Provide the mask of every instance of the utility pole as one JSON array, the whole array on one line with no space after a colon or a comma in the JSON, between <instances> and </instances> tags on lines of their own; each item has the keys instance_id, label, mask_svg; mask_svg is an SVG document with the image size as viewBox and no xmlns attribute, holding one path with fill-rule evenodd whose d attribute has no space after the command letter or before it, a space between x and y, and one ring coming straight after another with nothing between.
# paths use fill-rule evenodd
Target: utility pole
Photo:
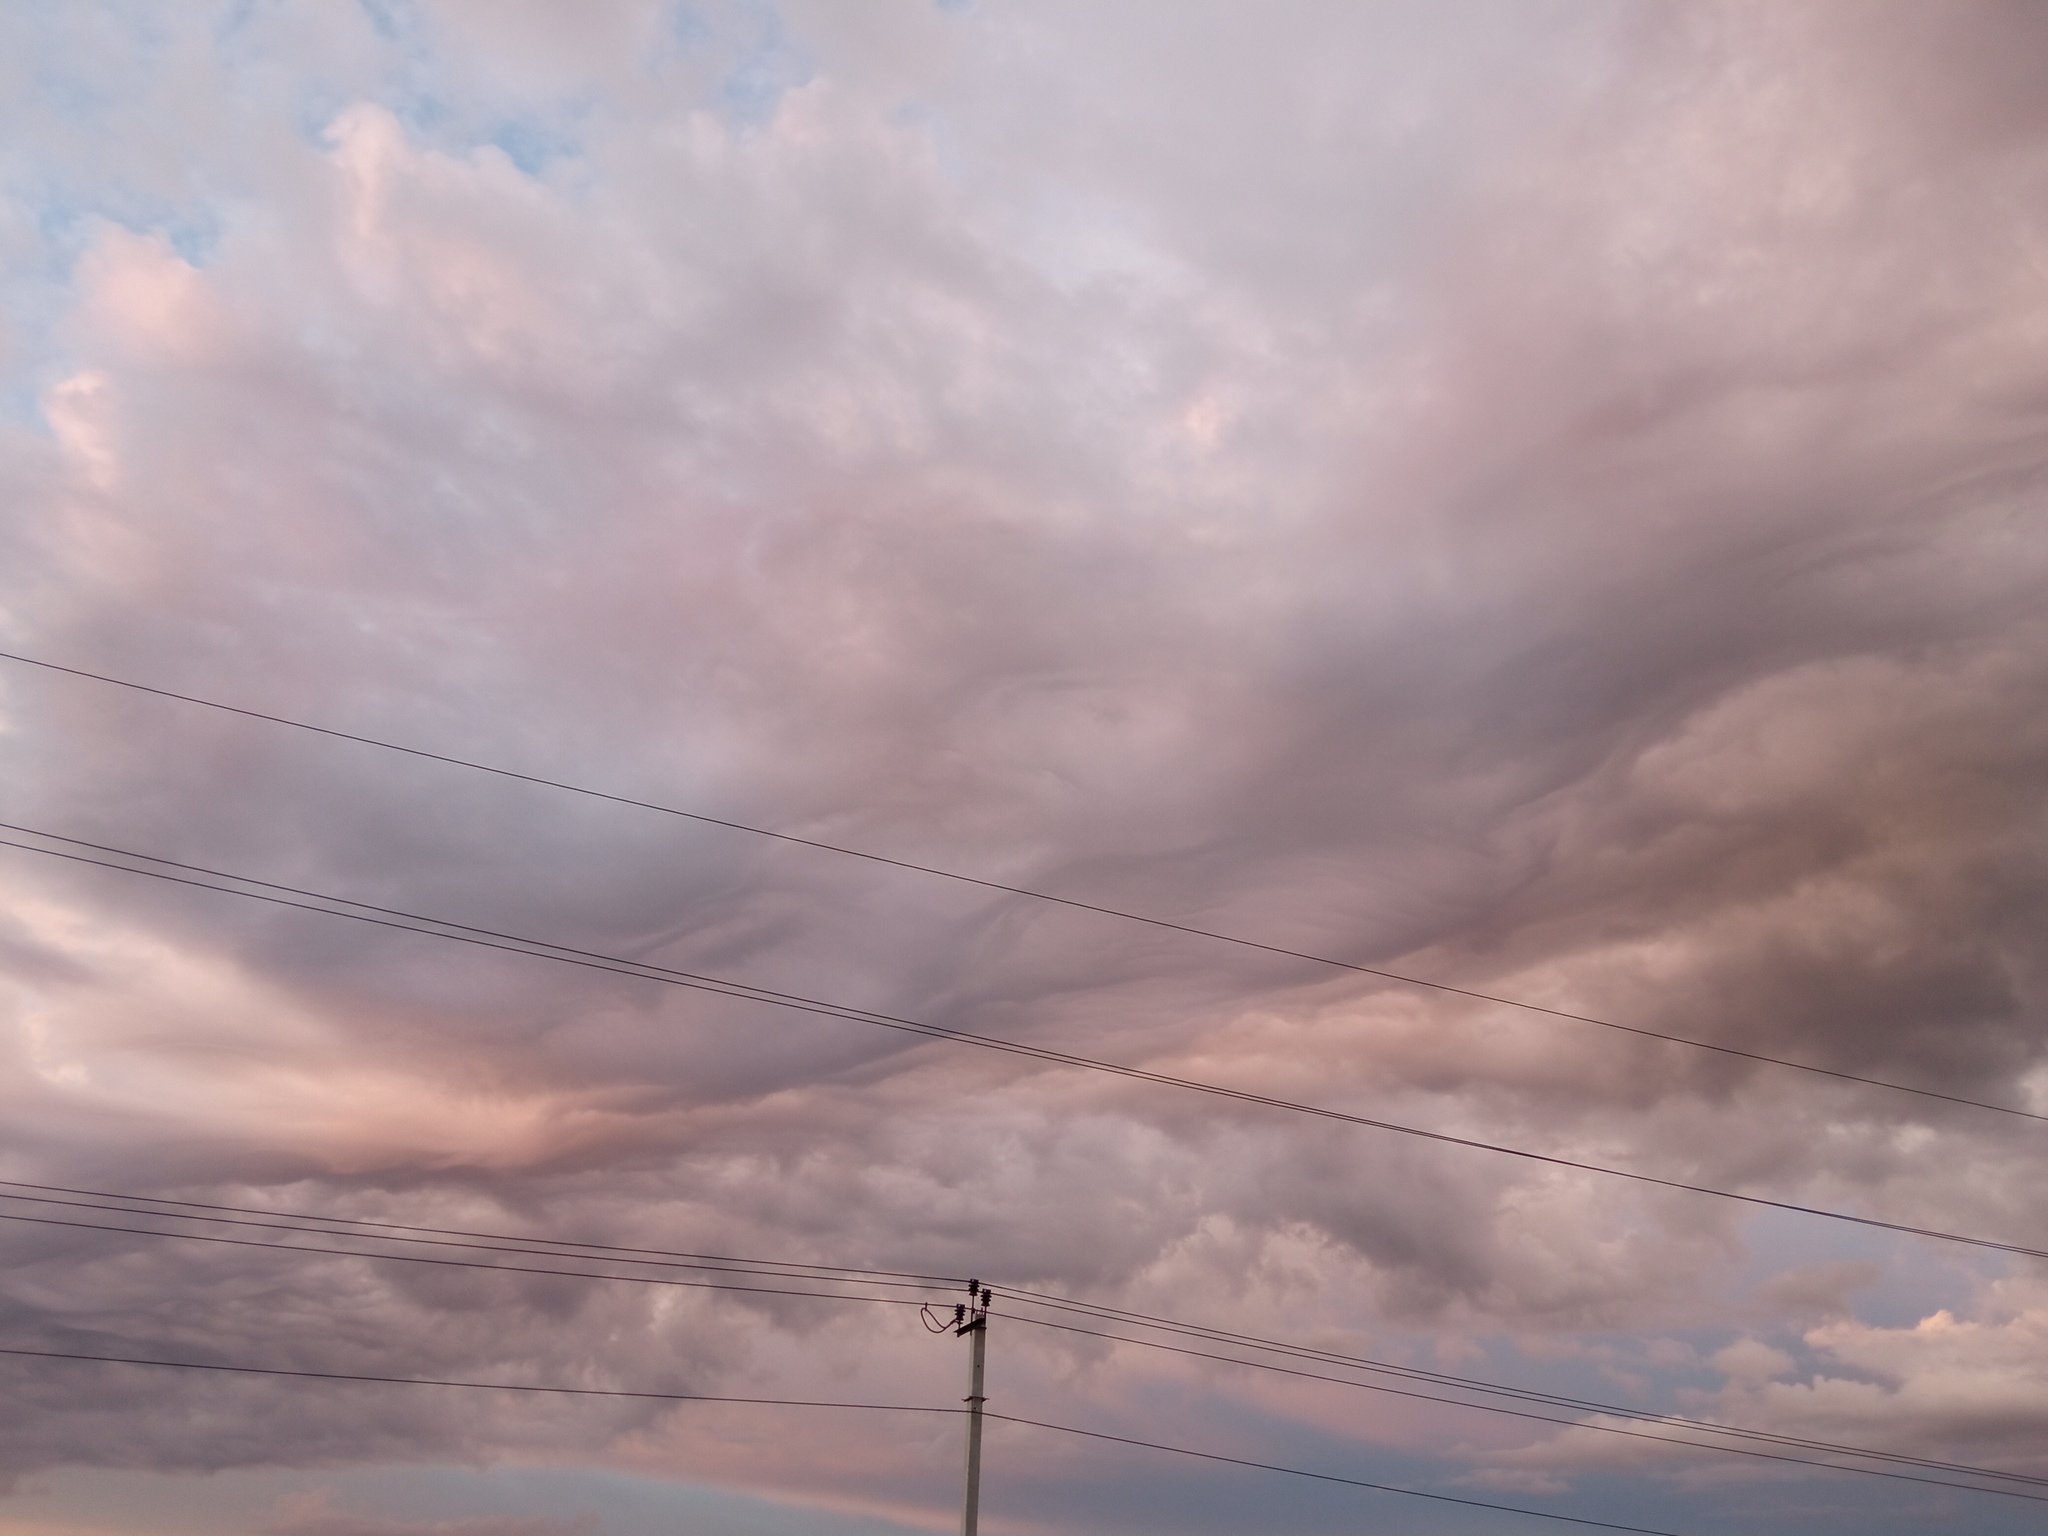
<instances>
[{"instance_id":1,"label":"utility pole","mask_svg":"<svg viewBox=\"0 0 2048 1536\"><path fill-rule=\"evenodd\" d=\"M961 1536L977 1536L980 1488L986 1346L991 1292L980 1286L978 1280L969 1280L969 1302L956 1305L953 1327L956 1336L971 1337L971 1389L967 1398L968 1412L965 1488Z\"/></svg>"}]
</instances>

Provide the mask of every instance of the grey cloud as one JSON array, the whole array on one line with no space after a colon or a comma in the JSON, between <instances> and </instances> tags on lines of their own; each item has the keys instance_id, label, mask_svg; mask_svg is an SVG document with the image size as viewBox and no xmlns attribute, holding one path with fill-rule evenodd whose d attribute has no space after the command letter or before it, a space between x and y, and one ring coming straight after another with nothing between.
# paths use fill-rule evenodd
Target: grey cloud
<instances>
[{"instance_id":1,"label":"grey cloud","mask_svg":"<svg viewBox=\"0 0 2048 1536\"><path fill-rule=\"evenodd\" d=\"M1860 9L1316 9L880 11L863 37L831 6L786 13L802 76L756 121L717 82L759 39L722 11L694 44L626 5L562 40L545 9L452 6L402 15L402 45L293 7L245 20L234 52L176 28L161 80L137 40L16 24L170 110L149 154L119 103L9 107L112 223L79 238L21 384L50 431L8 435L4 633L12 647L281 714L1819 1066L2041 1108L2039 601L2038 124L2022 84L2039 29L1997 6L1865 26ZM5 1157L15 1173L419 1219L1011 1277L1255 1322L1275 1295L1345 1337L1412 1328L1539 1338L1853 1319L1850 1261L1774 1250L1723 1210L1103 1081L11 855ZM2023 1236L2039 1223L2026 1127L966 889L56 678L5 672L10 818L200 864L1445 1129L1936 1226ZM861 1337L790 1303L657 1305L595 1286L476 1284L40 1234L9 1267L11 1335L318 1362L627 1382L655 1348L692 1382L795 1379L787 1342ZM162 1467L634 1451L673 1431L661 1413L304 1396L254 1384L98 1377L50 1364L16 1466L115 1456ZM205 250L113 186L218 204ZM485 142L514 118L559 135L536 167ZM914 1500L916 1457L878 1470L865 1497ZM437 71L449 110L425 114L411 70ZM1047 1380L1080 1357L1018 1345Z\"/></svg>"}]
</instances>

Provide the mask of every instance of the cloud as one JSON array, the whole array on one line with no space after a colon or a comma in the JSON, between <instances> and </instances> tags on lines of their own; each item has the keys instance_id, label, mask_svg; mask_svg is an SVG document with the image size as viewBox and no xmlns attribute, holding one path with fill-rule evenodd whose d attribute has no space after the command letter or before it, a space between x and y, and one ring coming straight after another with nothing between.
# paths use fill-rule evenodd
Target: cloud
<instances>
[{"instance_id":1,"label":"cloud","mask_svg":"<svg viewBox=\"0 0 2048 1536\"><path fill-rule=\"evenodd\" d=\"M1803 1441L1854 1445L1882 1455L1964 1460L2021 1477L2040 1475L2040 1423L2044 1402L2036 1341L2042 1322L2033 1284L2006 1282L1985 1298L1983 1319L1964 1321L1943 1309L1902 1327L1873 1326L1847 1317L1806 1332L1806 1361L1753 1337L1739 1338L1707 1362L1724 1379L1719 1391L1688 1393L1687 1415ZM1784 1468L1761 1463L1744 1468L1703 1454L1679 1431L1659 1442L1639 1437L1642 1426L1601 1414L1591 1424L1639 1431L1626 1439L1581 1426L1529 1447L1488 1454L1473 1480L1486 1486L1567 1486L1568 1477L1605 1469L1657 1466L1689 1479L1726 1482L1730 1478L1783 1479Z\"/></svg>"},{"instance_id":2,"label":"cloud","mask_svg":"<svg viewBox=\"0 0 2048 1536\"><path fill-rule=\"evenodd\" d=\"M1842 1433L1876 1437L1883 1446L1969 1447L1972 1455L1996 1454L2000 1466L2038 1473L2043 1465L2039 1450L2044 1397L2038 1340L2048 1319L2034 1295L2037 1285L2008 1283L1996 1289L1980 1319L1962 1320L1942 1309L1906 1327L1876 1327L1850 1318L1826 1324L1806 1334L1807 1343L1836 1363L1835 1370L1805 1382L1739 1379L1732 1381L1724 1408L1775 1426L1830 1427Z\"/></svg>"},{"instance_id":3,"label":"cloud","mask_svg":"<svg viewBox=\"0 0 2048 1536\"><path fill-rule=\"evenodd\" d=\"M44 147L0 182L31 276L13 280L0 627L9 648L298 719L1348 961L1963 1098L2043 1110L2040 634L2041 180L2033 21L1988 4L1869 23L1860 9L1028 7L710 8L602 7L567 33L549 8L451 5L370 13L228 8L156 26L18 17L9 138ZM1700 1201L247 902L6 851L0 1158L9 1177L354 1217L1003 1279L1418 1359L1468 1340L1491 1364L1595 1360L1669 1403L1713 1360L1728 1413L1999 1456L2041 1384L1978 1367L2026 1333L1991 1269L1934 1278L1902 1249L1847 1251ZM9 819L197 865L1659 1176L2024 1242L2044 1214L2025 1123L1379 980L15 668L0 673ZM67 1348L739 1394L957 1398L956 1372L909 1329L803 1305L303 1258L26 1226L11 1243L0 1329ZM957 1448L835 1419L792 1473L768 1416L284 1385L53 1363L19 1369L38 1414L7 1463L198 1467L610 1457L901 1518L929 1508ZM1347 1398L1273 1401L1018 1328L1006 1391L1119 1414L1158 1389L1188 1436L1298 1448L1416 1445ZM1521 1450L1472 1429L1486 1475L1551 1488L1585 1435ZM1949 1331L1878 1327L1879 1275ZM1819 1350L1846 1374L1794 1382Z\"/></svg>"}]
</instances>

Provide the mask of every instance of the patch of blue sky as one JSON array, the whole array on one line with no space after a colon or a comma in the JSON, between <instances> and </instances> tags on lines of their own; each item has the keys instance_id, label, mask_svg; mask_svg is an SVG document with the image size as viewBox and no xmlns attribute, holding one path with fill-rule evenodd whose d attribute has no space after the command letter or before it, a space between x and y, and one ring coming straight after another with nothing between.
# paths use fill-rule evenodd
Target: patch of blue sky
<instances>
[{"instance_id":1,"label":"patch of blue sky","mask_svg":"<svg viewBox=\"0 0 2048 1536\"><path fill-rule=\"evenodd\" d=\"M391 43L404 43L418 39L420 28L417 7L394 0L356 0L357 7L365 15L380 38Z\"/></svg>"},{"instance_id":2,"label":"patch of blue sky","mask_svg":"<svg viewBox=\"0 0 2048 1536\"><path fill-rule=\"evenodd\" d=\"M76 365L65 353L63 321L76 299L73 276L78 260L110 224L163 236L185 261L199 267L212 258L222 237L223 223L218 210L201 202L174 204L115 185L78 187L42 182L8 188L8 222L14 226L6 243L7 269L0 287L0 326L4 326L6 366L0 374L0 420L48 435L41 403L47 388Z\"/></svg>"},{"instance_id":3,"label":"patch of blue sky","mask_svg":"<svg viewBox=\"0 0 2048 1536\"><path fill-rule=\"evenodd\" d=\"M193 201L180 204L159 204L153 209L140 209L141 221L129 225L162 236L183 261L196 268L204 267L212 261L224 236L226 221L218 205L210 202Z\"/></svg>"},{"instance_id":4,"label":"patch of blue sky","mask_svg":"<svg viewBox=\"0 0 2048 1536\"><path fill-rule=\"evenodd\" d=\"M1490 1478L1483 1457L1454 1431L1437 1446L1374 1446L1297 1422L1148 1431L1144 1424L1083 1421L1086 1427L1344 1478L1557 1516L1609 1521L1700 1536L1740 1531L1747 1536L1812 1536L1816 1533L1903 1536L1941 1528L2000 1536L2032 1528L1996 1499L1813 1469L1784 1468L1732 1457L1713 1458L1711 1479L1689 1458L1655 1470L1565 1469L1551 1490ZM1285 1530L1300 1536L1371 1531L1383 1536L1497 1536L1506 1530L1546 1528L1488 1510L1389 1492L1340 1486L1134 1447L1052 1439L1068 1452L1055 1479L1041 1476L1016 1494L1005 1488L1005 1426L995 1425L985 1464L985 1516L996 1517L1019 1505L1037 1526L1225 1536L1248 1530ZM1530 1445L1540 1438L1534 1433L1505 1442Z\"/></svg>"},{"instance_id":5,"label":"patch of blue sky","mask_svg":"<svg viewBox=\"0 0 2048 1536\"><path fill-rule=\"evenodd\" d=\"M376 93L373 99L399 122L409 142L460 158L488 145L502 151L526 176L538 176L552 165L581 157L587 144L586 126L595 98L587 95L525 113L492 115L463 110L437 88L415 81L400 81ZM292 109L294 129L305 142L325 152L333 123L345 109L363 99L363 94L324 84L302 94Z\"/></svg>"},{"instance_id":6,"label":"patch of blue sky","mask_svg":"<svg viewBox=\"0 0 2048 1536\"><path fill-rule=\"evenodd\" d=\"M1457 1374L1628 1407L1687 1413L1682 1391L1719 1391L1726 1378L1709 1363L1721 1349L1750 1337L1788 1354L1792 1366L1780 1379L1810 1382L1822 1376L1861 1381L1868 1374L1804 1339L1821 1316L1790 1309L1769 1296L1769 1283L1795 1270L1852 1263L1871 1267L1868 1284L1845 1277L1842 1299L1847 1314L1869 1327L1907 1329L1942 1308L1965 1316L1984 1283L2009 1267L1994 1254L1981 1259L1944 1245L1772 1212L1757 1217L1750 1226L1751 1257L1731 1276L1718 1299L1726 1321L1649 1333L1587 1333L1576 1336L1574 1353L1563 1359L1527 1357L1509 1340L1475 1341L1486 1355L1482 1363L1443 1367ZM1690 1353L1689 1362L1672 1345Z\"/></svg>"},{"instance_id":7,"label":"patch of blue sky","mask_svg":"<svg viewBox=\"0 0 2048 1536\"><path fill-rule=\"evenodd\" d=\"M316 149L325 149L327 130L341 112L364 98L363 83L343 81L314 65L293 74L289 95L275 107L300 141ZM255 77L267 66L264 38L248 35L243 25L217 27L214 44L231 78L245 73Z\"/></svg>"},{"instance_id":8,"label":"patch of blue sky","mask_svg":"<svg viewBox=\"0 0 2048 1536\"><path fill-rule=\"evenodd\" d=\"M201 175L191 167L125 174L120 156L91 171L63 152L37 153L41 133L50 132L61 145L64 128L119 144L151 131L148 85L161 72L173 41L158 17L146 10L119 13L119 27L103 16L89 48L70 34L90 24L80 7L34 6L31 26L16 28L12 40L27 51L26 71L34 98L11 103L15 131L26 136L20 151L6 165L4 195L33 221L41 238L30 286L62 281L105 222L164 236L187 262L202 266L214 256L224 224ZM138 175L155 183L148 191L137 184ZM20 281L19 251L10 254Z\"/></svg>"},{"instance_id":9,"label":"patch of blue sky","mask_svg":"<svg viewBox=\"0 0 2048 1536\"><path fill-rule=\"evenodd\" d=\"M1731 1291L1740 1296L1757 1291L1783 1272L1796 1268L1848 1262L1871 1264L1877 1273L1869 1285L1857 1287L1846 1299L1855 1319L1873 1327L1908 1328L1941 1309L1966 1314L1986 1284L2011 1273L2011 1260L1998 1252L1769 1210L1752 1217L1745 1230L1751 1255L1732 1278Z\"/></svg>"},{"instance_id":10,"label":"patch of blue sky","mask_svg":"<svg viewBox=\"0 0 2048 1536\"><path fill-rule=\"evenodd\" d=\"M0 372L0 425L28 430L47 440L51 435L42 408L43 393L55 378L55 370L9 367ZM10 314L7 318L9 334L5 337L9 352L19 347L22 337Z\"/></svg>"},{"instance_id":11,"label":"patch of blue sky","mask_svg":"<svg viewBox=\"0 0 2048 1536\"><path fill-rule=\"evenodd\" d=\"M408 71L409 78L389 86L378 94L377 100L391 112L403 128L409 140L447 151L458 152L484 140L481 132L463 133L459 110L438 87L422 78L426 71Z\"/></svg>"},{"instance_id":12,"label":"patch of blue sky","mask_svg":"<svg viewBox=\"0 0 2048 1536\"><path fill-rule=\"evenodd\" d=\"M139 190L117 178L98 181L29 174L15 177L5 188L7 234L5 275L0 280L0 325L4 325L6 368L0 375L0 419L47 433L40 402L47 388L76 364L65 355L63 322L76 300L75 274L79 260L111 225L163 238L182 259L198 268L212 262L226 234L228 215L220 204L199 194L179 201Z\"/></svg>"},{"instance_id":13,"label":"patch of blue sky","mask_svg":"<svg viewBox=\"0 0 2048 1536\"><path fill-rule=\"evenodd\" d=\"M1680 1411L1682 1391L1719 1388L1724 1378L1704 1360L1734 1336L1726 1329L1695 1329L1652 1334L1639 1332L1583 1333L1572 1336L1570 1353L1561 1357L1526 1352L1509 1339L1483 1340L1484 1358L1478 1362L1440 1367L1449 1372L1508 1386L1627 1408L1658 1412ZM1670 1348L1675 1343L1690 1353L1680 1357Z\"/></svg>"},{"instance_id":14,"label":"patch of blue sky","mask_svg":"<svg viewBox=\"0 0 2048 1536\"><path fill-rule=\"evenodd\" d=\"M2039 1529L2037 1507L1982 1494L1953 1492L1886 1478L1784 1467L1740 1457L1716 1456L1707 1462L1675 1461L1662 1473L1572 1471L1567 1477L1572 1493L1551 1497L1499 1494L1505 1502L1699 1536L1920 1536L1937 1531L1983 1536L2014 1536Z\"/></svg>"},{"instance_id":15,"label":"patch of blue sky","mask_svg":"<svg viewBox=\"0 0 2048 1536\"><path fill-rule=\"evenodd\" d=\"M374 99L392 113L412 139L457 153L488 140L488 132L470 123L450 96L446 65L436 49L431 25L419 4L393 0L355 0L387 51L383 76L372 93ZM331 119L332 112L318 124L320 136Z\"/></svg>"},{"instance_id":16,"label":"patch of blue sky","mask_svg":"<svg viewBox=\"0 0 2048 1536\"><path fill-rule=\"evenodd\" d=\"M815 62L789 39L779 14L771 6L743 2L733 13L735 30L721 40L732 50L733 58L719 84L718 99L727 116L743 126L758 127L771 120L785 95L814 78Z\"/></svg>"},{"instance_id":17,"label":"patch of blue sky","mask_svg":"<svg viewBox=\"0 0 2048 1536\"><path fill-rule=\"evenodd\" d=\"M128 101L134 94L135 80L151 76L159 67L170 41L164 30L145 9L121 16L118 49L106 46L114 34L111 26L104 28L99 47L79 46L70 30L87 25L83 8L58 2L31 5L28 25L12 29L12 41L30 47L26 73L40 100L57 115L81 121Z\"/></svg>"},{"instance_id":18,"label":"patch of blue sky","mask_svg":"<svg viewBox=\"0 0 2048 1536\"><path fill-rule=\"evenodd\" d=\"M1500 1432L1511 1421L1496 1419L1492 1430L1477 1424L1469 1442L1453 1429L1438 1451L1360 1446L1346 1438L1297 1422L1277 1432L1239 1428L1231 1454L1415 1489L1520 1506L1526 1509L1698 1533L1738 1530L1775 1536L1805 1536L1809 1532L1868 1532L1896 1536L1936 1529L2005 1534L2031 1528L2026 1507L1981 1494L1949 1494L1938 1489L1845 1473L1776 1465L1738 1456L1710 1456L1703 1465L1716 1475L1702 1479L1702 1462L1688 1456L1652 1470L1564 1469L1557 1475L1566 1488L1556 1493L1489 1485L1485 1459L1470 1447L1481 1444L1538 1445L1554 1432L1532 1423ZM1433 1533L1499 1528L1480 1525L1480 1511L1467 1515L1396 1496L1360 1493L1350 1507L1353 1519L1369 1513L1374 1531L1425 1531ZM1289 1528L1302 1532L1322 1526L1304 1508L1290 1511ZM1587 1396L1615 1401L1612 1382ZM1457 1424L1432 1408L1427 1423ZM1268 1486L1267 1498L1294 1499Z\"/></svg>"},{"instance_id":19,"label":"patch of blue sky","mask_svg":"<svg viewBox=\"0 0 2048 1536\"><path fill-rule=\"evenodd\" d=\"M1495 1383L1653 1411L1687 1411L1681 1392L1720 1390L1726 1378L1709 1363L1722 1348L1751 1337L1784 1351L1794 1363L1786 1378L1810 1381L1821 1375L1861 1381L1866 1374L1803 1339L1819 1317L1790 1311L1769 1298L1768 1284L1792 1270L1844 1264L1869 1265L1868 1284L1845 1274L1843 1301L1849 1315L1869 1327L1907 1329L1942 1308L1966 1317L1985 1283L2006 1273L2010 1265L1999 1256L1773 1211L1753 1218L1747 1230L1751 1252L1714 1299L1723 1321L1662 1330L1577 1334L1570 1354L1526 1353L1512 1338L1501 1336L1471 1339L1481 1358L1462 1363L1443 1363L1433 1356L1428 1338L1384 1337L1370 1352L1375 1358ZM1445 1389L1419 1384L1414 1389L1435 1394Z\"/></svg>"},{"instance_id":20,"label":"patch of blue sky","mask_svg":"<svg viewBox=\"0 0 2048 1536\"><path fill-rule=\"evenodd\" d=\"M503 151L522 172L531 177L539 177L551 164L581 157L587 144L585 126L596 104L595 96L585 95L548 113L525 115L504 120L488 131L486 141Z\"/></svg>"},{"instance_id":21,"label":"patch of blue sky","mask_svg":"<svg viewBox=\"0 0 2048 1536\"><path fill-rule=\"evenodd\" d=\"M179 200L141 191L116 178L92 185L44 180L6 189L12 202L27 213L39 233L41 257L36 275L51 283L65 283L74 264L109 222L137 232L162 236L188 264L202 266L212 259L223 237L226 222L219 206L201 194Z\"/></svg>"},{"instance_id":22,"label":"patch of blue sky","mask_svg":"<svg viewBox=\"0 0 2048 1536\"><path fill-rule=\"evenodd\" d=\"M686 3L678 3L670 8L665 17L666 29L673 43L685 51L706 46L714 41L716 35L708 20L697 7Z\"/></svg>"}]
</instances>

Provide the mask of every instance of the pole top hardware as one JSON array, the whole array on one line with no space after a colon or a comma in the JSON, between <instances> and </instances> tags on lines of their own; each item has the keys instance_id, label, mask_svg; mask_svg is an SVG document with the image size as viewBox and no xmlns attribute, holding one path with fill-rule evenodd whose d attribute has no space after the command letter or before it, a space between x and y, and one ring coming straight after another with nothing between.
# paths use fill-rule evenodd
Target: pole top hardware
<instances>
[{"instance_id":1,"label":"pole top hardware","mask_svg":"<svg viewBox=\"0 0 2048 1536\"><path fill-rule=\"evenodd\" d=\"M950 1319L941 1310L928 1303L921 1308L920 1316L927 1330L935 1334L951 1333L962 1338L985 1328L992 1301L992 1289L984 1286L976 1279L968 1282L968 1301L954 1303Z\"/></svg>"},{"instance_id":2,"label":"pole top hardware","mask_svg":"<svg viewBox=\"0 0 2048 1536\"><path fill-rule=\"evenodd\" d=\"M968 1282L968 1302L956 1303L952 1331L957 1336L964 1336L985 1329L992 1300L992 1291L984 1286L976 1279Z\"/></svg>"}]
</instances>

